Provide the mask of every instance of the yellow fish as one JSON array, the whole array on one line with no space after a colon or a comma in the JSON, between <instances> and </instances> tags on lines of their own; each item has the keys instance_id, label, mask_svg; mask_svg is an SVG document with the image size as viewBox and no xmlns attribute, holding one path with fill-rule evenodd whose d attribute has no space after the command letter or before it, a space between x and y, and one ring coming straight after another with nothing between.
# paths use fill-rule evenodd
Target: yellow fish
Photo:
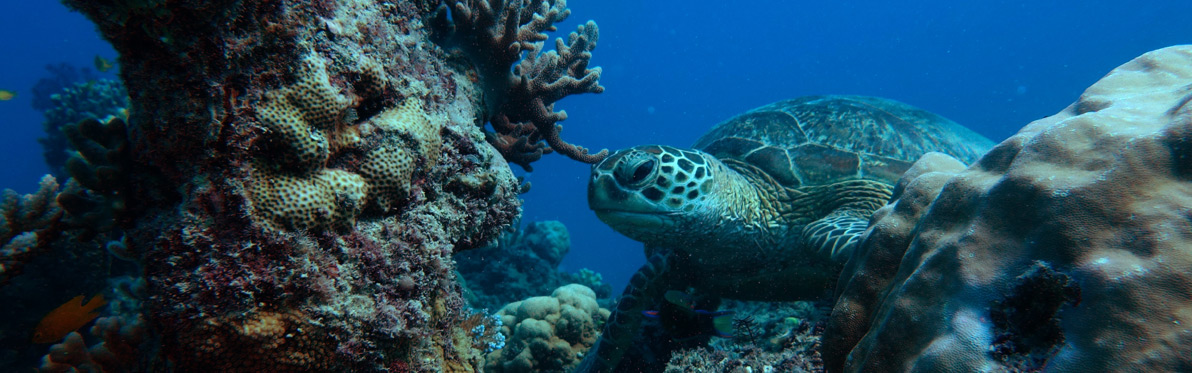
<instances>
[{"instance_id":1,"label":"yellow fish","mask_svg":"<svg viewBox=\"0 0 1192 373\"><path fill-rule=\"evenodd\" d=\"M0 101L7 101L13 99L16 95L16 93L12 91L8 90L0 90Z\"/></svg>"},{"instance_id":2,"label":"yellow fish","mask_svg":"<svg viewBox=\"0 0 1192 373\"><path fill-rule=\"evenodd\" d=\"M84 296L80 295L63 304L46 315L37 326L34 331L32 342L40 344L58 342L68 334L82 327L99 316L95 310L107 304L101 293L92 298L87 303L83 303Z\"/></svg>"},{"instance_id":3,"label":"yellow fish","mask_svg":"<svg viewBox=\"0 0 1192 373\"><path fill-rule=\"evenodd\" d=\"M114 67L114 64L110 61L98 55L96 55L94 59L94 64L97 70L101 72L106 72L110 70Z\"/></svg>"}]
</instances>

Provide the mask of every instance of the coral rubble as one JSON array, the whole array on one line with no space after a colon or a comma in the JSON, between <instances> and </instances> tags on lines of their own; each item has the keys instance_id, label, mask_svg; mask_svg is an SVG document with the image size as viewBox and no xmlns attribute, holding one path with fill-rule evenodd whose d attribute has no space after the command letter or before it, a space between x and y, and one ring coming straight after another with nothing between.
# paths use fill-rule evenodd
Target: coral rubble
<instances>
[{"instance_id":1,"label":"coral rubble","mask_svg":"<svg viewBox=\"0 0 1192 373\"><path fill-rule=\"evenodd\" d=\"M558 123L566 114L553 111L553 103L571 93L599 92L599 69L587 69L597 30L593 22L582 27L554 51L542 52L544 33L569 14L563 0L452 2L252 1L166 2L65 1L96 23L101 33L120 54L120 73L130 97L128 117L106 121L92 119L67 128L85 146L66 167L78 179L58 198L69 215L66 220L95 231L121 231L124 238L107 246L144 266L145 296L142 313L160 348L147 352L154 366L178 371L474 371L479 369L483 352L498 345L497 327L467 308L454 276L453 254L487 245L519 215L518 185L506 160L526 166L546 149L537 142L544 141L555 150L577 158L587 157L586 150L558 141ZM493 138L523 140L529 151L511 151ZM513 133L495 123L526 123L528 132ZM458 41L501 37L491 43L461 46ZM494 124L497 133L485 133L483 123L500 116ZM79 350L78 342L60 347Z\"/></svg>"},{"instance_id":2,"label":"coral rubble","mask_svg":"<svg viewBox=\"0 0 1192 373\"><path fill-rule=\"evenodd\" d=\"M1175 46L1147 53L1115 69L1083 93L1077 102L1055 115L1033 122L989 152L974 165L961 171L952 160L924 159L900 183L900 196L876 214L861 248L857 250L841 280L840 297L825 333L824 360L830 371L914 370L979 371L1187 371L1192 369L1192 296L1192 222L1189 218L1192 189L1192 46Z\"/></svg>"}]
</instances>

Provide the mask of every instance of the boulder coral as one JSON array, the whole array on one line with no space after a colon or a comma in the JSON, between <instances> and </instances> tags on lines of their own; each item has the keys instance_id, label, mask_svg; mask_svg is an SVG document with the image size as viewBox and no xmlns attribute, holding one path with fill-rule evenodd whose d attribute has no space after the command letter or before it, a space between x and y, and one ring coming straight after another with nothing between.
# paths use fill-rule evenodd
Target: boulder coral
<instances>
[{"instance_id":1,"label":"boulder coral","mask_svg":"<svg viewBox=\"0 0 1192 373\"><path fill-rule=\"evenodd\" d=\"M899 197L875 215L862 245L855 253L841 279L840 295L825 333L824 360L829 371L1190 371L1192 366L1192 204L1192 46L1175 46L1147 53L1119 67L1086 90L1075 103L1055 115L1031 123L963 171L952 160L924 159L900 183Z\"/></svg>"},{"instance_id":2,"label":"boulder coral","mask_svg":"<svg viewBox=\"0 0 1192 373\"><path fill-rule=\"evenodd\" d=\"M505 347L486 355L486 372L562 372L569 371L577 366L587 351L595 342L602 326L611 311L598 307L594 291L582 285L572 284L557 288L550 296L533 297L506 305L498 313L502 320L502 333L509 337Z\"/></svg>"}]
</instances>

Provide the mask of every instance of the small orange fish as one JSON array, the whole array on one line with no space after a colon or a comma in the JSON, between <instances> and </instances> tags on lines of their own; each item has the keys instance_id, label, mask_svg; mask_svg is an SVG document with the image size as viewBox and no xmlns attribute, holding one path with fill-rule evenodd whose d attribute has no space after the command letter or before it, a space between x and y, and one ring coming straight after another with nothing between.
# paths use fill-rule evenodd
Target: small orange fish
<instances>
[{"instance_id":1,"label":"small orange fish","mask_svg":"<svg viewBox=\"0 0 1192 373\"><path fill-rule=\"evenodd\" d=\"M50 312L40 321L33 334L32 342L40 344L57 342L70 333L82 327L99 316L95 310L107 304L101 293L90 299L85 305L83 302L84 296L80 295L74 298Z\"/></svg>"},{"instance_id":2,"label":"small orange fish","mask_svg":"<svg viewBox=\"0 0 1192 373\"><path fill-rule=\"evenodd\" d=\"M114 64L110 61L98 55L96 55L94 59L94 64L97 70L101 72L106 72L113 68Z\"/></svg>"},{"instance_id":3,"label":"small orange fish","mask_svg":"<svg viewBox=\"0 0 1192 373\"><path fill-rule=\"evenodd\" d=\"M0 101L7 101L13 99L16 95L16 93L12 91L8 90L0 90Z\"/></svg>"}]
</instances>

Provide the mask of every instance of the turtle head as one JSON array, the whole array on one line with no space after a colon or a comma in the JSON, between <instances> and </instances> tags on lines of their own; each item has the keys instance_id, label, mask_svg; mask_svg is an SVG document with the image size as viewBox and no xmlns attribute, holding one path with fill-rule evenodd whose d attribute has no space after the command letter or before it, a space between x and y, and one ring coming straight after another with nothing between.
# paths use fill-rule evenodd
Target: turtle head
<instances>
[{"instance_id":1,"label":"turtle head","mask_svg":"<svg viewBox=\"0 0 1192 373\"><path fill-rule=\"evenodd\" d=\"M619 151L593 166L588 191L589 206L601 220L619 232L634 239L648 244L657 240L671 241L671 232L682 232L690 228L683 225L698 217L714 185L712 162L720 163L706 153L659 145L644 145Z\"/></svg>"}]
</instances>

